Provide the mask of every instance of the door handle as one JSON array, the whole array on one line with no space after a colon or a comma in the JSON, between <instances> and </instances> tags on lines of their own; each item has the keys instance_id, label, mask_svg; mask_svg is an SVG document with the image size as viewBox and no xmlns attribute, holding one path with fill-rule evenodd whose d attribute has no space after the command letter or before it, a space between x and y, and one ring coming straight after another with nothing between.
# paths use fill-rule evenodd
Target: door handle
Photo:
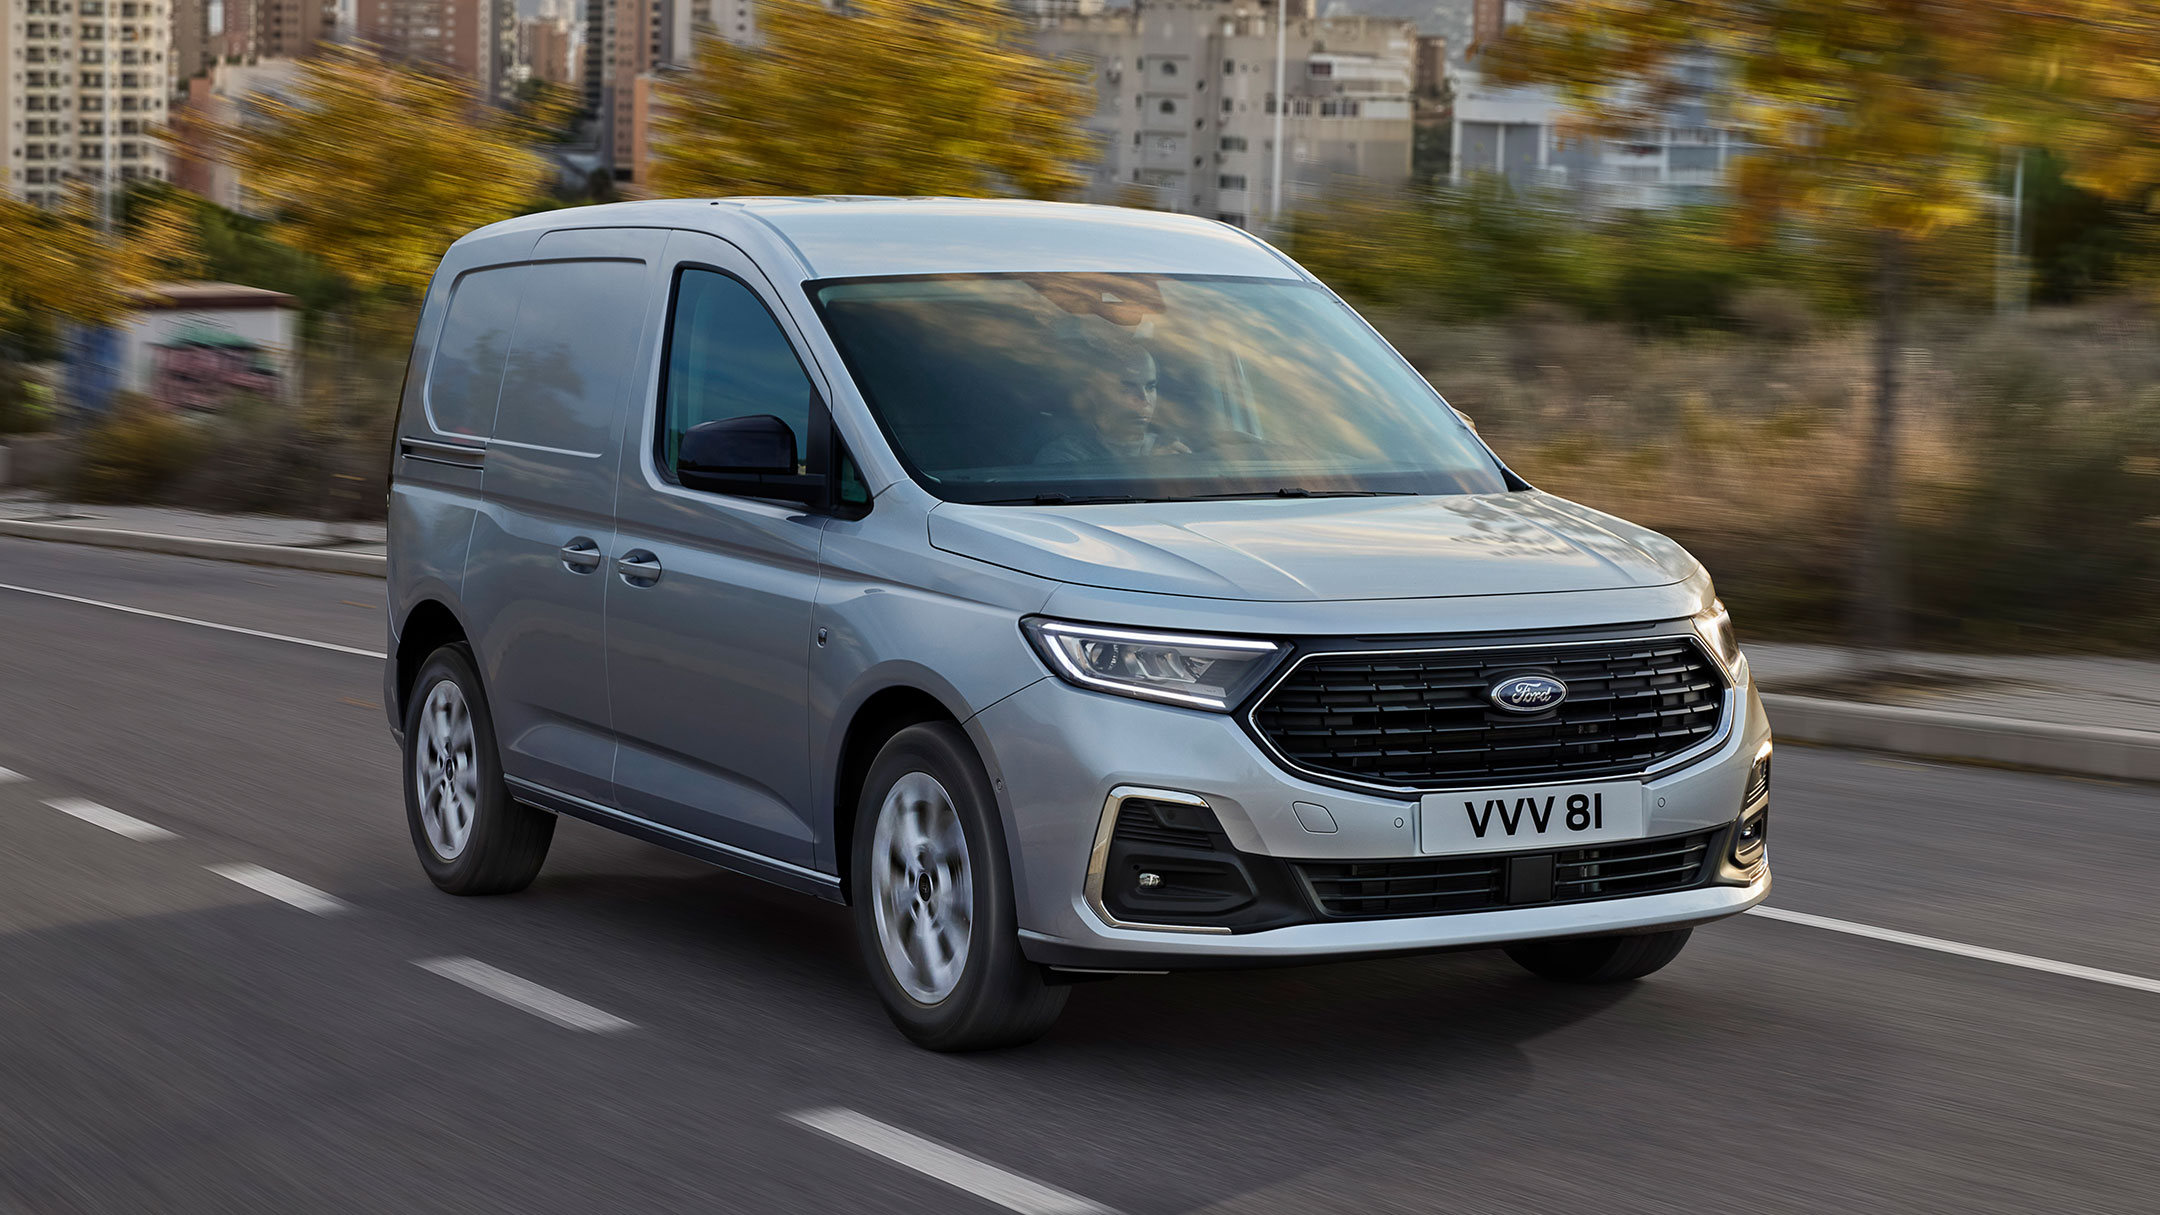
<instances>
[{"instance_id":1,"label":"door handle","mask_svg":"<svg viewBox=\"0 0 2160 1215\"><path fill-rule=\"evenodd\" d=\"M662 567L656 555L648 550L633 549L615 559L615 568L626 584L638 587L649 587L658 581L661 575Z\"/></svg>"},{"instance_id":2,"label":"door handle","mask_svg":"<svg viewBox=\"0 0 2160 1215\"><path fill-rule=\"evenodd\" d=\"M599 567L602 559L597 543L587 537L576 537L559 548L561 561L565 569L578 574L591 573Z\"/></svg>"}]
</instances>

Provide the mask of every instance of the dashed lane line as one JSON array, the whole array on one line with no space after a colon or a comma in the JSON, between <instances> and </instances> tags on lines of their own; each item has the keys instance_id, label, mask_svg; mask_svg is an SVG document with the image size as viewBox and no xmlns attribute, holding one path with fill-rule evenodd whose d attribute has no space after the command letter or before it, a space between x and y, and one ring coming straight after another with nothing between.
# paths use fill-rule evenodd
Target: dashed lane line
<instances>
[{"instance_id":1,"label":"dashed lane line","mask_svg":"<svg viewBox=\"0 0 2160 1215\"><path fill-rule=\"evenodd\" d=\"M322 891L263 867L251 864L225 864L206 866L209 871L264 895L319 916L329 916L351 911L351 905Z\"/></svg>"},{"instance_id":2,"label":"dashed lane line","mask_svg":"<svg viewBox=\"0 0 2160 1215\"><path fill-rule=\"evenodd\" d=\"M0 583L0 589L116 611L129 614L247 636L280 641L328 651L381 660L387 657L384 653L326 642L187 617L40 589Z\"/></svg>"},{"instance_id":3,"label":"dashed lane line","mask_svg":"<svg viewBox=\"0 0 2160 1215\"><path fill-rule=\"evenodd\" d=\"M1749 910L1751 915L1860 937L2155 994L2160 994L2160 980L2105 970L1853 922L1759 905Z\"/></svg>"},{"instance_id":4,"label":"dashed lane line","mask_svg":"<svg viewBox=\"0 0 2160 1215\"><path fill-rule=\"evenodd\" d=\"M28 777L22 774L0 766L0 784L13 783L27 781Z\"/></svg>"},{"instance_id":5,"label":"dashed lane line","mask_svg":"<svg viewBox=\"0 0 2160 1215\"><path fill-rule=\"evenodd\" d=\"M791 1121L1022 1215L1114 1215L1108 1207L1032 1180L849 1109L825 1108L788 1114Z\"/></svg>"},{"instance_id":6,"label":"dashed lane line","mask_svg":"<svg viewBox=\"0 0 2160 1215\"><path fill-rule=\"evenodd\" d=\"M177 833L84 799L72 798L46 800L48 807L83 821L138 841L153 842L178 838Z\"/></svg>"},{"instance_id":7,"label":"dashed lane line","mask_svg":"<svg viewBox=\"0 0 2160 1215\"><path fill-rule=\"evenodd\" d=\"M588 1032L616 1032L634 1028L632 1022L469 957L444 957L417 961L415 965L493 998L570 1029Z\"/></svg>"}]
</instances>

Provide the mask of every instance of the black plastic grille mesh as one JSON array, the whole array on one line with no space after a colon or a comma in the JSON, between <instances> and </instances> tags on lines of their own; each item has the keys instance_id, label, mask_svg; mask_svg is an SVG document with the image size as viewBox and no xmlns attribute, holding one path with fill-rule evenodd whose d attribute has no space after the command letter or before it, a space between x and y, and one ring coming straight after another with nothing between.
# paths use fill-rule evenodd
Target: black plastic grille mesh
<instances>
[{"instance_id":1,"label":"black plastic grille mesh","mask_svg":"<svg viewBox=\"0 0 2160 1215\"><path fill-rule=\"evenodd\" d=\"M1723 708L1722 681L1709 657L1689 638L1657 638L1404 654L1324 653L1307 657L1253 710L1252 723L1290 763L1310 771L1361 781L1411 787L1455 787L1630 774L1686 750L1716 733ZM1547 674L1567 684L1567 698L1556 708L1533 716L1504 712L1491 705L1487 693L1502 678L1523 674Z\"/></svg>"},{"instance_id":2,"label":"black plastic grille mesh","mask_svg":"<svg viewBox=\"0 0 2160 1215\"><path fill-rule=\"evenodd\" d=\"M1507 855L1354 862L1297 862L1324 912L1335 918L1395 918L1481 910L1503 906ZM1682 890L1701 883L1711 832L1565 851L1555 854L1552 902L1575 902Z\"/></svg>"}]
</instances>

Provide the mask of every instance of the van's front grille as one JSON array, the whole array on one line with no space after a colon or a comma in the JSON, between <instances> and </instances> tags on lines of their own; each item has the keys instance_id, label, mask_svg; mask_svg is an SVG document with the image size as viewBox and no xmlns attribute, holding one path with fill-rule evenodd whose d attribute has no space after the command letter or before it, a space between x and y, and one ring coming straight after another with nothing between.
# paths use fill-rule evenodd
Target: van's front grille
<instances>
[{"instance_id":1,"label":"van's front grille","mask_svg":"<svg viewBox=\"0 0 2160 1215\"><path fill-rule=\"evenodd\" d=\"M1353 862L1295 862L1324 913L1333 918L1376 919L1435 915L1526 905L1508 900L1506 876L1510 860L1526 857L1518 853ZM1551 897L1536 902L1570 903L1683 890L1702 884L1712 832L1689 834L1553 853Z\"/></svg>"},{"instance_id":2,"label":"van's front grille","mask_svg":"<svg viewBox=\"0 0 2160 1215\"><path fill-rule=\"evenodd\" d=\"M1686 636L1430 651L1316 653L1303 658L1252 710L1250 723L1291 767L1315 774L1396 788L1474 787L1637 773L1715 736L1724 710L1724 685L1717 668L1697 642ZM1557 707L1535 715L1501 711L1488 696L1502 679L1528 674L1549 676L1567 685L1566 697Z\"/></svg>"}]
</instances>

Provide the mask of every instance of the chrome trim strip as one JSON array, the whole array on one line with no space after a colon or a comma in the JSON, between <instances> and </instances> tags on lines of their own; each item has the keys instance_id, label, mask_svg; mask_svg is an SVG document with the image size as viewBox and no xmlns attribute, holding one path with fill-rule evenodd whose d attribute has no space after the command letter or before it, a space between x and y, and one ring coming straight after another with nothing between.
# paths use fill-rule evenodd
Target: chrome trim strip
<instances>
[{"instance_id":1,"label":"chrome trim strip","mask_svg":"<svg viewBox=\"0 0 2160 1215\"><path fill-rule=\"evenodd\" d=\"M621 810L560 792L521 778L505 775L505 784L542 798L550 798L574 805L590 812L631 823L643 828L723 853L748 863L772 868L803 880L836 887L841 883L837 876L806 868L648 820ZM540 804L539 809L550 810L548 806Z\"/></svg>"},{"instance_id":2,"label":"chrome trim strip","mask_svg":"<svg viewBox=\"0 0 2160 1215\"><path fill-rule=\"evenodd\" d=\"M1107 797L1097 831L1084 882L1085 901L1091 910L1107 927L1190 934L1227 935L1232 931L1228 927L1160 924L1122 921L1110 912L1102 897L1108 854L1119 811L1125 801L1135 799L1157 800L1212 809L1204 799L1190 793L1133 786L1117 786Z\"/></svg>"},{"instance_id":3,"label":"chrome trim strip","mask_svg":"<svg viewBox=\"0 0 2160 1215\"><path fill-rule=\"evenodd\" d=\"M488 445L487 440L476 440L472 442L448 442L401 436L399 441L405 448L415 448L442 454L461 454L484 455Z\"/></svg>"},{"instance_id":4,"label":"chrome trim strip","mask_svg":"<svg viewBox=\"0 0 2160 1215\"><path fill-rule=\"evenodd\" d=\"M1243 715L1244 725L1275 762L1290 772L1319 781L1399 795L1415 795L1467 788L1493 788L1625 779L1632 776L1647 780L1691 763L1721 747L1731 735L1741 703L1739 686L1693 630L1677 634L1662 633L1572 641L1379 649L1315 650L1299 655L1256 697ZM1261 705L1308 660L1320 658L1424 655L1519 649L1548 649L1646 641L1684 641L1694 645L1710 669L1718 673L1725 686L1718 730L1703 742L1636 772L1583 777L1567 776L1544 782L1530 780L1504 786L1478 782L1453 782L1436 785L1394 785L1357 779L1306 767L1284 756L1254 718Z\"/></svg>"}]
</instances>

